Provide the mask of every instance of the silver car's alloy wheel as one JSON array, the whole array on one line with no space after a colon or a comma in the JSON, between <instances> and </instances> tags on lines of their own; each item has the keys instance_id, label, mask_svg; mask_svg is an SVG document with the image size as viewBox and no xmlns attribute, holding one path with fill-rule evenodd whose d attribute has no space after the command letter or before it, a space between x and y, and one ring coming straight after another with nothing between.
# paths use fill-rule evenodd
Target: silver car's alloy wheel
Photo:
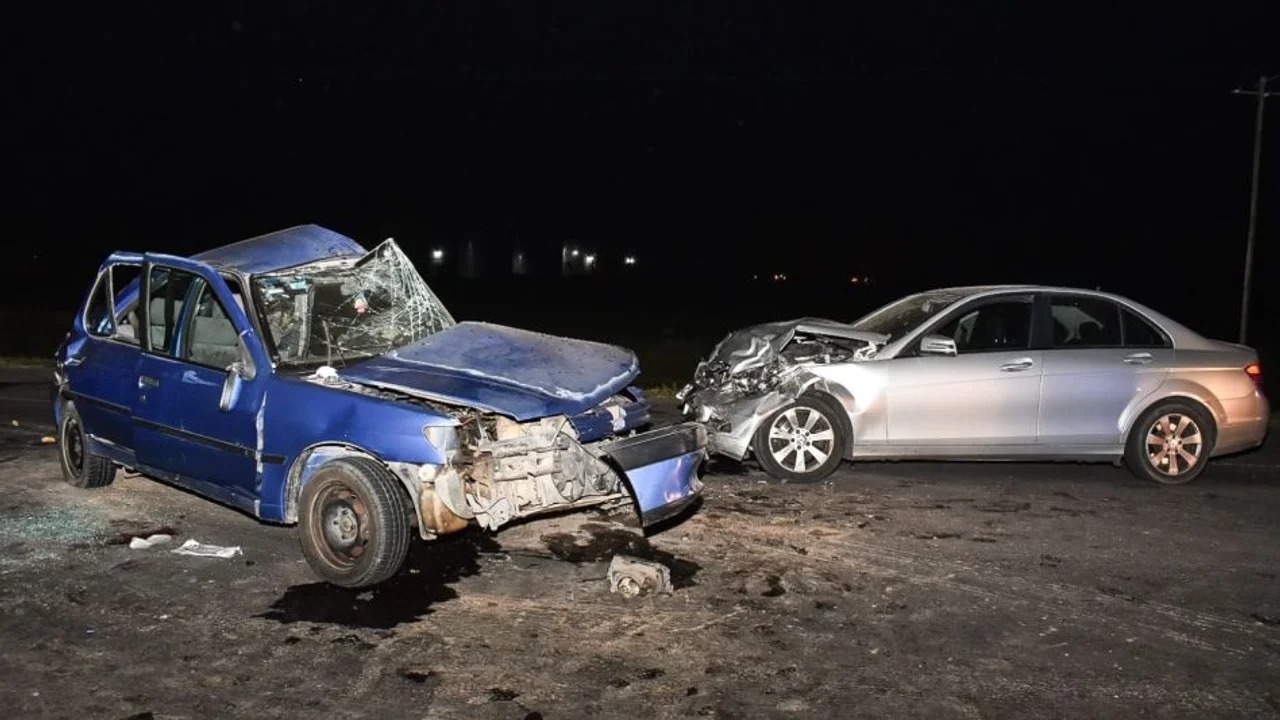
<instances>
[{"instance_id":1,"label":"silver car's alloy wheel","mask_svg":"<svg viewBox=\"0 0 1280 720\"><path fill-rule=\"evenodd\" d=\"M813 408L797 406L775 416L769 428L768 437L769 445L768 452L779 465L796 473L806 473L817 469L825 463L835 448L835 432L830 420L822 413Z\"/></svg>"},{"instance_id":2,"label":"silver car's alloy wheel","mask_svg":"<svg viewBox=\"0 0 1280 720\"><path fill-rule=\"evenodd\" d=\"M1145 442L1147 458L1154 470L1164 476L1175 478L1193 470L1200 462L1204 447L1203 435L1199 426L1191 416L1178 413L1168 413L1157 418L1148 431Z\"/></svg>"}]
</instances>

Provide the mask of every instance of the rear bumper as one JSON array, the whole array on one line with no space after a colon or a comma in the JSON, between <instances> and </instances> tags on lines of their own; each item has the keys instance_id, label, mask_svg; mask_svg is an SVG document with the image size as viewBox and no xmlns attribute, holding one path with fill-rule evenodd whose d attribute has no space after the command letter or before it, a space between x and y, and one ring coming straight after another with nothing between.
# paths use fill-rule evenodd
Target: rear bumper
<instances>
[{"instance_id":1,"label":"rear bumper","mask_svg":"<svg viewBox=\"0 0 1280 720\"><path fill-rule=\"evenodd\" d=\"M1248 398L1248 402L1234 401L1229 405L1225 403L1227 411L1226 421L1217 428L1217 436L1213 452L1214 456L1227 454L1247 450L1260 446L1266 438L1270 417L1269 401L1260 392L1255 398Z\"/></svg>"},{"instance_id":2,"label":"rear bumper","mask_svg":"<svg viewBox=\"0 0 1280 720\"><path fill-rule=\"evenodd\" d=\"M642 525L648 526L678 514L696 500L703 488L697 473L707 454L707 436L705 428L700 423L684 423L605 443L599 447L600 453L614 463L627 479L638 508Z\"/></svg>"}]
</instances>

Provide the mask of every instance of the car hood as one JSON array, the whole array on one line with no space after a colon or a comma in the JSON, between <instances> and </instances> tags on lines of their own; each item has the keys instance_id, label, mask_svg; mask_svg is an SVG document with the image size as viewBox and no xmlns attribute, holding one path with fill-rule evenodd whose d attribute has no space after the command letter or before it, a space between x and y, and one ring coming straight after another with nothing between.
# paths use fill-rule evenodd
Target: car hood
<instances>
[{"instance_id":1,"label":"car hood","mask_svg":"<svg viewBox=\"0 0 1280 720\"><path fill-rule=\"evenodd\" d=\"M724 338L713 350L709 360L724 362L730 375L762 366L775 357L799 334L859 341L872 349L882 345L888 339L886 335L857 330L848 324L822 318L806 317L794 320L759 324L734 331Z\"/></svg>"},{"instance_id":2,"label":"car hood","mask_svg":"<svg viewBox=\"0 0 1280 720\"><path fill-rule=\"evenodd\" d=\"M397 391L413 396L503 414L522 421L553 415L573 415L589 410L628 386L639 373L636 356L625 348L594 342L557 337L500 325L476 322L463 322L398 349L341 370L340 377L352 382Z\"/></svg>"}]
</instances>

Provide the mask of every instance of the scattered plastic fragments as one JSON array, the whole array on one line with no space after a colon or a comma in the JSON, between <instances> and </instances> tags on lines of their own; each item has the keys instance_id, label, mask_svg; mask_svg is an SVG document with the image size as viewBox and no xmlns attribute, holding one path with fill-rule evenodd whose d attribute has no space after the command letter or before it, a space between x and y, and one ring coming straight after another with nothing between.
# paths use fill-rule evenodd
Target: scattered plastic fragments
<instances>
[{"instance_id":1,"label":"scattered plastic fragments","mask_svg":"<svg viewBox=\"0 0 1280 720\"><path fill-rule=\"evenodd\" d=\"M658 562L647 561L616 554L612 560L608 572L611 592L620 594L627 598L656 593L672 594L673 590L669 568Z\"/></svg>"},{"instance_id":2,"label":"scattered plastic fragments","mask_svg":"<svg viewBox=\"0 0 1280 720\"><path fill-rule=\"evenodd\" d=\"M156 533L145 538L141 537L133 537L128 544L131 549L148 549L157 545L168 543L172 538L170 534Z\"/></svg>"},{"instance_id":3,"label":"scattered plastic fragments","mask_svg":"<svg viewBox=\"0 0 1280 720\"><path fill-rule=\"evenodd\" d=\"M205 557L229 558L244 554L239 546L230 547L202 544L193 539L190 539L178 547L170 551L177 554Z\"/></svg>"}]
</instances>

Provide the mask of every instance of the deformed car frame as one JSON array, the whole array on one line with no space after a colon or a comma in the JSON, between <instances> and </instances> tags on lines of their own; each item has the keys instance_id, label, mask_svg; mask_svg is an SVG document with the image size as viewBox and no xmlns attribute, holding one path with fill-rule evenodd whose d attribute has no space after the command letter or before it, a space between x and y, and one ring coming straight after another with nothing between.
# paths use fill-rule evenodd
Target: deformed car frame
<instances>
[{"instance_id":1,"label":"deformed car frame","mask_svg":"<svg viewBox=\"0 0 1280 720\"><path fill-rule=\"evenodd\" d=\"M169 481L272 522L299 525L302 549L313 570L330 583L351 587L371 586L393 575L404 562L414 526L424 540L477 524L492 531L518 518L572 508L633 505L646 527L679 513L700 494L699 470L706 453L706 431L695 422L650 430L648 401L633 382L640 372L634 353L612 345L561 338L489 323L455 321L392 239L369 251L349 238L310 224L271 233L186 258L163 254L119 252L109 256L56 356L54 407L64 478L81 488L109 485L119 465Z\"/></svg>"}]
</instances>

